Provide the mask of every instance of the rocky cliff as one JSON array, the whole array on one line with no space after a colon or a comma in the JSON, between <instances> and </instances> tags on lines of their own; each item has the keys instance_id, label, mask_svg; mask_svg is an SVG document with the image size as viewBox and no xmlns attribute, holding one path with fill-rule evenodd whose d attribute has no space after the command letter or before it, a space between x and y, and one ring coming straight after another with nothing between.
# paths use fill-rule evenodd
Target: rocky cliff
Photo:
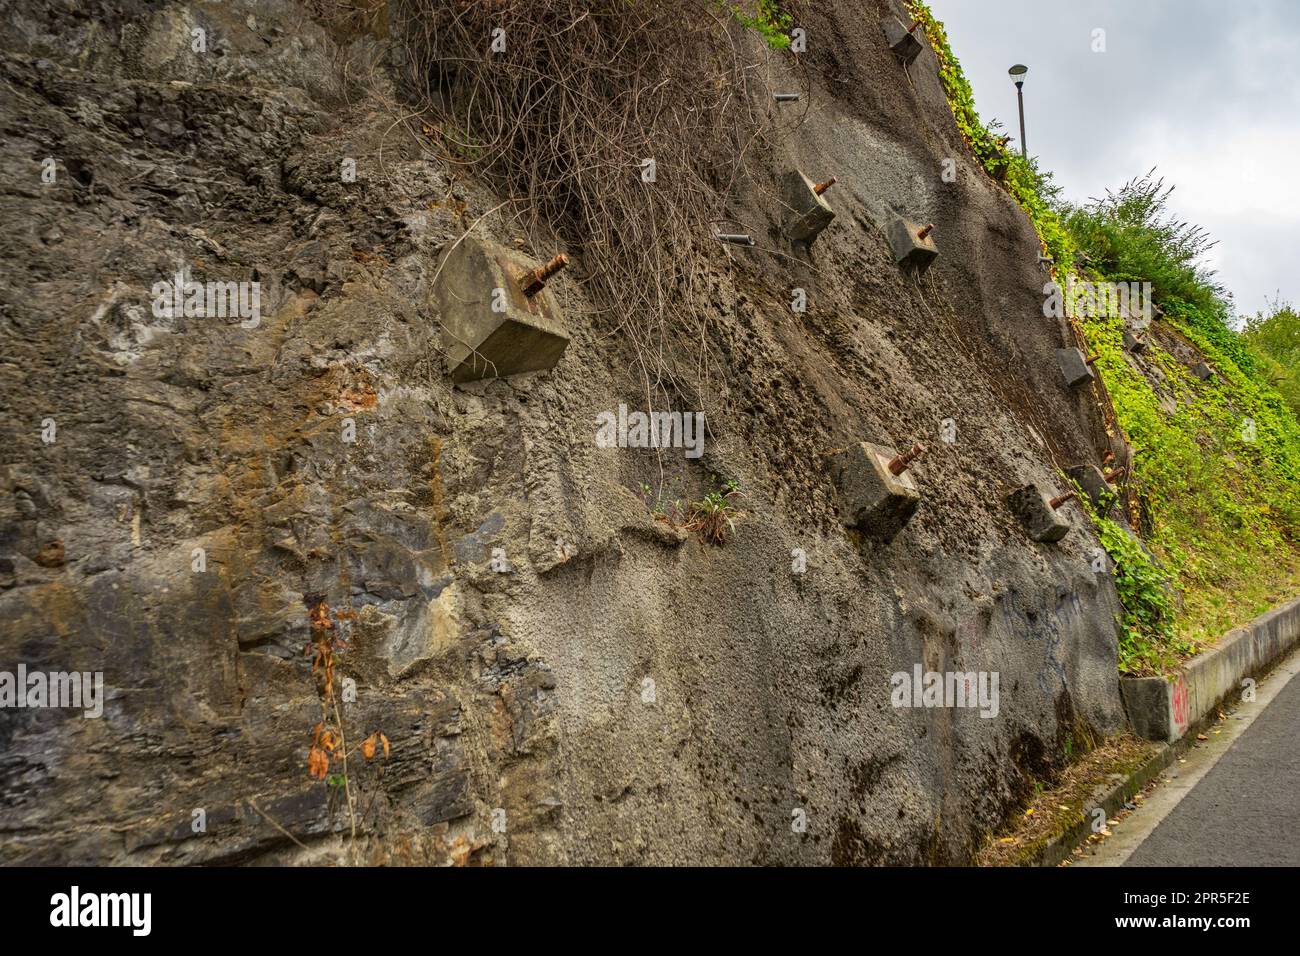
<instances>
[{"instance_id":1,"label":"rocky cliff","mask_svg":"<svg viewBox=\"0 0 1300 956\"><path fill-rule=\"evenodd\" d=\"M754 247L716 244L662 344L677 376L662 402L708 422L702 456L597 443L598 415L648 405L632 344L589 290L590 267L580 243L540 245L498 192L435 149L409 88L411 38L382 4L345 18L283 0L177 3L160 0L50 0L3 5L0 357L0 669L103 672L103 716L53 709L0 709L0 860L33 863L361 862L870 864L964 862L1037 776L1050 772L1071 745L1118 727L1115 589L1092 565L1096 543L1083 512L1061 508L1072 529L1059 545L1033 542L1006 506L1007 491L1030 482L1060 490L1063 468L1098 461L1109 445L1094 393L1064 383L1055 350L1073 342L1064 320L1044 318L1039 240L1022 210L967 154L927 49L906 69L889 50L878 23L893 3L828 3L803 15L807 53L770 52L754 35L737 40L761 68L746 91L764 134L724 193L729 217L757 239ZM542 262L564 244L574 265L548 284L570 343L552 370L452 384L437 294L441 257L468 232ZM826 455L860 441L929 450L910 470L922 503L903 531L887 543L847 528ZM923 670L998 673L999 712L891 706L891 674ZM838 183L826 195L837 217L807 251L782 239L782 179L794 168ZM259 283L257 319L157 307L156 285L184 280ZM655 515L659 498L694 500L733 480L745 515L719 545ZM313 779L307 759L323 714L319 639L328 629L349 766ZM898 215L933 226L940 257L921 278L898 269L884 233ZM391 748L366 760L359 744L378 731ZM806 290L807 311L791 310L791 289Z\"/></svg>"}]
</instances>

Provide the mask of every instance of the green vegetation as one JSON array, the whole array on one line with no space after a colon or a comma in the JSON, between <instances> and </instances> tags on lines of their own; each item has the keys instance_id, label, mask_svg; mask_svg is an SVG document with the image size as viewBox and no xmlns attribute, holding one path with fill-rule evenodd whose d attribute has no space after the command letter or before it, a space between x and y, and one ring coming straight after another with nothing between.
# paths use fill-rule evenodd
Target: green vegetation
<instances>
[{"instance_id":1,"label":"green vegetation","mask_svg":"<svg viewBox=\"0 0 1300 956\"><path fill-rule=\"evenodd\" d=\"M1169 577L1137 540L1114 520L1094 514L1094 522L1101 542L1114 563L1114 577L1123 608L1122 626L1125 637L1119 648L1119 670L1124 673L1161 673L1172 669L1181 657L1191 656L1195 651L1194 645L1178 636L1174 627L1175 612L1170 597Z\"/></svg>"},{"instance_id":2,"label":"green vegetation","mask_svg":"<svg viewBox=\"0 0 1300 956\"><path fill-rule=\"evenodd\" d=\"M714 475L715 489L709 492L700 500L691 503L688 514L689 518L686 527L700 534L701 538L708 543L721 544L725 542L728 533L735 531L736 521L744 514L735 505L733 499L740 496L738 484L734 479L719 483L718 477Z\"/></svg>"},{"instance_id":3,"label":"green vegetation","mask_svg":"<svg viewBox=\"0 0 1300 956\"><path fill-rule=\"evenodd\" d=\"M1258 358L1260 371L1296 414L1300 416L1300 314L1288 304L1274 303L1267 313L1261 313L1246 320L1244 338Z\"/></svg>"},{"instance_id":4,"label":"green vegetation","mask_svg":"<svg viewBox=\"0 0 1300 956\"><path fill-rule=\"evenodd\" d=\"M736 505L734 500L741 496L738 483L735 479L722 480L715 474L712 478L714 487L699 500L687 501L681 496L669 504L662 499L662 490L652 506L651 501L654 496L648 483L642 486L643 497L656 519L672 526L698 534L703 542L720 545L725 543L728 534L734 532L738 520L746 516Z\"/></svg>"},{"instance_id":5,"label":"green vegetation","mask_svg":"<svg viewBox=\"0 0 1300 956\"><path fill-rule=\"evenodd\" d=\"M1247 321L1244 333L1233 330L1229 294L1199 262L1213 243L1200 228L1178 220L1167 211L1171 188L1149 173L1083 206L1064 203L1049 174L1006 149L1006 140L980 121L969 85L951 52L942 25L919 0L911 5L940 61L940 74L958 126L978 161L1023 205L1055 263L1057 281L1151 282L1153 299L1163 312L1143 360L1158 371L1144 373L1123 351L1124 318L1117 316L1088 317L1079 321L1114 409L1117 425L1136 454L1130 479L1137 496L1141 544L1119 522L1094 514L1098 536L1111 558L1124 611L1119 666L1124 673L1161 673L1279 601L1300 593L1300 339L1300 319L1292 308L1276 304L1270 313ZM1207 383L1193 377L1187 369L1198 349L1217 374Z\"/></svg>"},{"instance_id":6,"label":"green vegetation","mask_svg":"<svg viewBox=\"0 0 1300 956\"><path fill-rule=\"evenodd\" d=\"M759 33L771 49L787 49L792 45L788 32L794 22L791 15L781 10L777 0L755 0L751 5L752 13L736 3L723 4L731 15L744 26Z\"/></svg>"},{"instance_id":7,"label":"green vegetation","mask_svg":"<svg viewBox=\"0 0 1300 956\"><path fill-rule=\"evenodd\" d=\"M1062 218L1087 266L1075 271L1088 280L1151 281L1154 299L1164 311L1144 360L1159 369L1159 377L1139 370L1124 354L1122 316L1087 318L1082 324L1124 435L1137 454L1132 477L1142 505L1144 543L1160 564L1148 568L1124 540L1132 541L1123 530L1097 524L1103 544L1112 555L1125 608L1125 642L1121 647L1121 669L1131 673L1161 672L1300 589L1300 432L1295 413L1267 380L1264 358L1230 326L1230 304L1222 288L1196 262L1211 242L1196 228L1171 218L1165 211L1169 190L1147 175L1084 207L1061 206ZM1158 614L1147 599L1157 581L1152 575L1167 576L1184 597L1182 612ZM1213 380L1202 383L1187 371L1193 345L1217 372Z\"/></svg>"},{"instance_id":8,"label":"green vegetation","mask_svg":"<svg viewBox=\"0 0 1300 956\"><path fill-rule=\"evenodd\" d=\"M1171 217L1166 211L1173 186L1165 187L1163 179L1153 179L1154 170L1124 185L1118 192L1108 191L1105 197L1082 206L1065 206L1065 226L1087 253L1087 263L1094 271L1116 281L1152 281L1157 298L1164 304L1191 306L1208 313L1225 309L1224 288L1214 280L1213 274L1198 264L1201 257L1216 244L1202 229Z\"/></svg>"}]
</instances>

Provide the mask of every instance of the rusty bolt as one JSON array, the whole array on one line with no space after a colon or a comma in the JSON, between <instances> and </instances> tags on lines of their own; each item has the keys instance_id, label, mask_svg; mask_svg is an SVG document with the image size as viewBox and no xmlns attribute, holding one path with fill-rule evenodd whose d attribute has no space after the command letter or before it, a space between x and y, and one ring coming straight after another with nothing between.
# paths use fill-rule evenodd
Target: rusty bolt
<instances>
[{"instance_id":1,"label":"rusty bolt","mask_svg":"<svg viewBox=\"0 0 1300 956\"><path fill-rule=\"evenodd\" d=\"M1100 354L1094 354L1085 359L1085 364L1091 366L1100 358Z\"/></svg>"},{"instance_id":2,"label":"rusty bolt","mask_svg":"<svg viewBox=\"0 0 1300 956\"><path fill-rule=\"evenodd\" d=\"M1127 469L1125 466L1120 466L1108 472L1104 475L1104 479L1107 483L1111 483L1126 473Z\"/></svg>"},{"instance_id":3,"label":"rusty bolt","mask_svg":"<svg viewBox=\"0 0 1300 956\"><path fill-rule=\"evenodd\" d=\"M888 465L888 469L893 475L898 476L902 474L916 458L925 453L926 449L923 444L917 443L908 451L898 455L891 460Z\"/></svg>"},{"instance_id":4,"label":"rusty bolt","mask_svg":"<svg viewBox=\"0 0 1300 956\"><path fill-rule=\"evenodd\" d=\"M930 223L918 231L917 236L923 240L927 238L934 228L934 224Z\"/></svg>"},{"instance_id":5,"label":"rusty bolt","mask_svg":"<svg viewBox=\"0 0 1300 956\"><path fill-rule=\"evenodd\" d=\"M1049 501L1049 505L1054 511L1062 505L1073 499L1077 496L1077 492L1071 491L1056 497Z\"/></svg>"},{"instance_id":6,"label":"rusty bolt","mask_svg":"<svg viewBox=\"0 0 1300 956\"><path fill-rule=\"evenodd\" d=\"M563 253L559 253L543 266L531 271L523 276L520 281L521 288L526 296L531 297L542 291L547 281L569 264L569 257Z\"/></svg>"},{"instance_id":7,"label":"rusty bolt","mask_svg":"<svg viewBox=\"0 0 1300 956\"><path fill-rule=\"evenodd\" d=\"M814 186L814 192L819 196L823 194L823 193L837 182L837 178L833 176L826 181L818 184Z\"/></svg>"},{"instance_id":8,"label":"rusty bolt","mask_svg":"<svg viewBox=\"0 0 1300 956\"><path fill-rule=\"evenodd\" d=\"M907 31L909 34L913 32L920 26L922 22L920 19L915 19L912 23L908 28Z\"/></svg>"}]
</instances>

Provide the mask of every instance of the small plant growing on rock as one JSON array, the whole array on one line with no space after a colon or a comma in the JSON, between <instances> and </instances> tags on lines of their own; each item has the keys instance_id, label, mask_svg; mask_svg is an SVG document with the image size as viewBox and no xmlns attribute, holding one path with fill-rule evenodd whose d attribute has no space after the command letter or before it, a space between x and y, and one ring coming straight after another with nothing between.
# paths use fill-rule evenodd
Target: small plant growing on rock
<instances>
[{"instance_id":1,"label":"small plant growing on rock","mask_svg":"<svg viewBox=\"0 0 1300 956\"><path fill-rule=\"evenodd\" d=\"M737 482L731 478L705 495L702 499L691 503L688 510L685 528L699 534L706 543L723 544L729 532L734 532L736 521L744 516L744 512L734 506L733 499L740 496Z\"/></svg>"},{"instance_id":2,"label":"small plant growing on rock","mask_svg":"<svg viewBox=\"0 0 1300 956\"><path fill-rule=\"evenodd\" d=\"M699 535L703 542L723 545L729 533L734 532L737 521L747 514L735 506L734 500L741 496L738 483L733 478L722 482L715 474L712 478L715 488L698 500L688 501L680 497L668 504L660 497L652 503L653 493L649 485L642 485L643 498L656 520Z\"/></svg>"}]
</instances>

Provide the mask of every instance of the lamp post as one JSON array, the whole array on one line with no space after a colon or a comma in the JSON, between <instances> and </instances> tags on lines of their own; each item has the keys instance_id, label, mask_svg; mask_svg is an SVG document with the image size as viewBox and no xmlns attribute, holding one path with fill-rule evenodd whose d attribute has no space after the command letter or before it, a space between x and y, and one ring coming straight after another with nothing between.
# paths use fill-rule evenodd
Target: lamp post
<instances>
[{"instance_id":1,"label":"lamp post","mask_svg":"<svg viewBox=\"0 0 1300 956\"><path fill-rule=\"evenodd\" d=\"M1022 157L1027 158L1027 148L1025 140L1025 128L1023 94L1024 75L1028 73L1028 67L1022 64L1015 64L1008 71L1015 83L1017 90L1019 112L1021 145Z\"/></svg>"}]
</instances>

